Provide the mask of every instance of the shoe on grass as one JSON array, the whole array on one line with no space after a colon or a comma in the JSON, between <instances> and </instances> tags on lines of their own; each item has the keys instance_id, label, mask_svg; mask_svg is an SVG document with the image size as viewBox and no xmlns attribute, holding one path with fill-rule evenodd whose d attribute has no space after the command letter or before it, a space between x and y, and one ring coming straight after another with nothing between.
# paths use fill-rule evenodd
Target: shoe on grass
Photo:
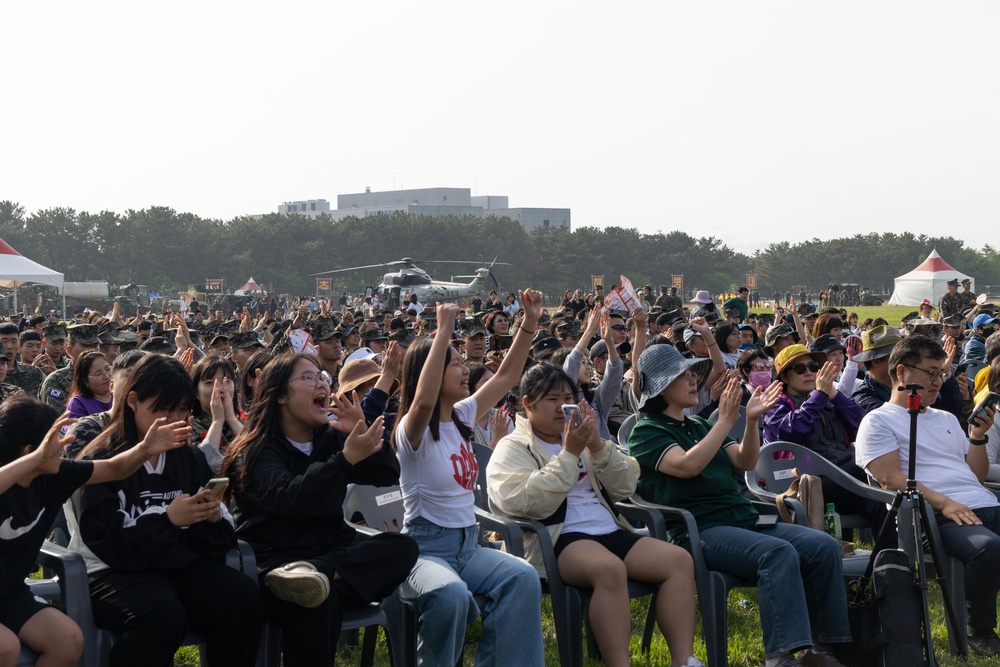
<instances>
[{"instance_id":1,"label":"shoe on grass","mask_svg":"<svg viewBox=\"0 0 1000 667\"><path fill-rule=\"evenodd\" d=\"M307 562L300 561L286 564L271 571L266 575L265 580L266 585L273 595L281 600L293 603L306 608L317 608L328 598L330 591L330 586L328 578L325 574L317 571L316 567Z\"/></svg>"},{"instance_id":2,"label":"shoe on grass","mask_svg":"<svg viewBox=\"0 0 1000 667\"><path fill-rule=\"evenodd\" d=\"M1000 639L994 629L983 631L970 630L968 633L968 640L969 648L975 653L980 655L993 656L1000 655Z\"/></svg>"},{"instance_id":3,"label":"shoe on grass","mask_svg":"<svg viewBox=\"0 0 1000 667\"><path fill-rule=\"evenodd\" d=\"M828 646L822 645L817 645L802 651L798 654L799 664L803 667L845 667L842 663L835 658Z\"/></svg>"}]
</instances>

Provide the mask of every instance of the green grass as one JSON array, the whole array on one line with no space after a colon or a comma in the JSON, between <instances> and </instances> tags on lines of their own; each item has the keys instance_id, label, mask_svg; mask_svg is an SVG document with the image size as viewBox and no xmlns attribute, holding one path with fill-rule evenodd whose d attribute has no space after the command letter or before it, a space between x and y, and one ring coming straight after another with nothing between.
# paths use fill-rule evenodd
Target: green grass
<instances>
[{"instance_id":1,"label":"green grass","mask_svg":"<svg viewBox=\"0 0 1000 667\"><path fill-rule=\"evenodd\" d=\"M734 589L730 594L728 602L728 630L729 664L733 667L758 667L764 657L755 589ZM930 606L936 657L941 667L1000 667L1000 658L984 658L973 656L966 660L950 657L940 592L936 585L932 583L930 593ZM659 631L655 631L651 651L647 657L640 654L640 642L648 601L644 599L632 600L632 629L631 652L633 664L655 667L670 667L670 658L665 641ZM546 667L557 667L559 663L549 598L545 596L542 603L543 633ZM468 667L473 666L476 642L481 629L478 623L469 627L463 664ZM360 665L360 648L341 647L336 663L340 667ZM199 665L196 647L184 647L176 656L176 665ZM384 634L380 632L374 665L380 667L389 667L388 652ZM696 629L695 653L702 659L706 659L700 619ZM597 660L585 659L584 667L597 667L604 664Z\"/></svg>"}]
</instances>

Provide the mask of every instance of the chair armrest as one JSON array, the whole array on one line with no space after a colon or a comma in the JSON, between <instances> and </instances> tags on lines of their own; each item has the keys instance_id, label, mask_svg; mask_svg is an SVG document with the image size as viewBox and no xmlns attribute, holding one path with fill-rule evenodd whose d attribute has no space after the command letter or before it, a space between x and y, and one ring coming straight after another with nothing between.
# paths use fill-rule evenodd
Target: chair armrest
<instances>
[{"instance_id":1,"label":"chair armrest","mask_svg":"<svg viewBox=\"0 0 1000 667\"><path fill-rule=\"evenodd\" d=\"M58 594L64 612L80 626L84 627L84 616L90 616L90 602L89 583L85 563L81 555L46 540L42 546L37 559L39 564L53 572L57 576Z\"/></svg>"},{"instance_id":2,"label":"chair armrest","mask_svg":"<svg viewBox=\"0 0 1000 667\"><path fill-rule=\"evenodd\" d=\"M616 504L616 509L625 517L639 522L647 528L650 536L661 540L666 539L666 528L663 514L657 510L646 507L641 507L629 501L621 501Z\"/></svg>"},{"instance_id":3,"label":"chair armrest","mask_svg":"<svg viewBox=\"0 0 1000 667\"><path fill-rule=\"evenodd\" d=\"M705 595L706 587L709 581L709 571L704 558L698 528L692 514L687 510L669 506L660 505L646 501L637 495L633 495L631 499L634 504L641 507L659 512L662 518L669 518L683 523L689 535L689 550L693 561L697 586L701 595Z\"/></svg>"},{"instance_id":4,"label":"chair armrest","mask_svg":"<svg viewBox=\"0 0 1000 667\"><path fill-rule=\"evenodd\" d=\"M512 519L495 514L478 507L474 507L475 514L481 529L491 530L497 532L505 543L507 552L520 558L524 557L523 533L519 524Z\"/></svg>"}]
</instances>

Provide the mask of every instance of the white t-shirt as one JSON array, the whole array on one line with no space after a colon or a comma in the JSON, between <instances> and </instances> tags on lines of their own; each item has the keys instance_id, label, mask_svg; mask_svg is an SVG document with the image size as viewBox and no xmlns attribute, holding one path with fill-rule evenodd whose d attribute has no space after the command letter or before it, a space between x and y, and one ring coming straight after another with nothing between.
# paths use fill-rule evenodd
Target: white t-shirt
<instances>
[{"instance_id":1,"label":"white t-shirt","mask_svg":"<svg viewBox=\"0 0 1000 667\"><path fill-rule=\"evenodd\" d=\"M590 480L582 459L578 459L579 472L578 481L568 495L566 515L561 532L566 533L573 532L591 535L605 535L620 529L611 514L601 502ZM557 456L562 450L562 445L546 443L536 437L536 442L546 448L553 456Z\"/></svg>"},{"instance_id":2,"label":"white t-shirt","mask_svg":"<svg viewBox=\"0 0 1000 667\"><path fill-rule=\"evenodd\" d=\"M925 486L973 509L997 506L998 501L995 495L981 484L965 460L970 446L957 418L948 412L930 408L917 417L917 446L916 479ZM908 474L910 418L906 408L892 403L887 403L865 416L860 425L855 444L856 463L863 468L873 460L894 451L899 453L902 474Z\"/></svg>"},{"instance_id":3,"label":"white t-shirt","mask_svg":"<svg viewBox=\"0 0 1000 667\"><path fill-rule=\"evenodd\" d=\"M479 468L470 442L461 436L455 423L440 421L440 440L434 441L428 426L421 438L418 449L414 451L405 434L405 423L409 415L405 415L397 424L395 435L400 466L400 482L404 506L404 524L419 516L440 526L450 528L462 528L475 525L474 494ZM454 415L471 429L477 413L477 403L472 396L455 404Z\"/></svg>"}]
</instances>

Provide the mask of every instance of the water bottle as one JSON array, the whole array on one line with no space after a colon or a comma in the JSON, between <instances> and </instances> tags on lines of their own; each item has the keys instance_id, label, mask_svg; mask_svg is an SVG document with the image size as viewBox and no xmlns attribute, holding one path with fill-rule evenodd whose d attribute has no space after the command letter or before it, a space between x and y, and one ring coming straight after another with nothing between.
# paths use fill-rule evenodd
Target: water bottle
<instances>
[{"instance_id":1,"label":"water bottle","mask_svg":"<svg viewBox=\"0 0 1000 667\"><path fill-rule=\"evenodd\" d=\"M826 503L826 509L824 517L825 525L825 532L832 536L838 540L842 540L842 534L841 517L835 510L835 503Z\"/></svg>"}]
</instances>

